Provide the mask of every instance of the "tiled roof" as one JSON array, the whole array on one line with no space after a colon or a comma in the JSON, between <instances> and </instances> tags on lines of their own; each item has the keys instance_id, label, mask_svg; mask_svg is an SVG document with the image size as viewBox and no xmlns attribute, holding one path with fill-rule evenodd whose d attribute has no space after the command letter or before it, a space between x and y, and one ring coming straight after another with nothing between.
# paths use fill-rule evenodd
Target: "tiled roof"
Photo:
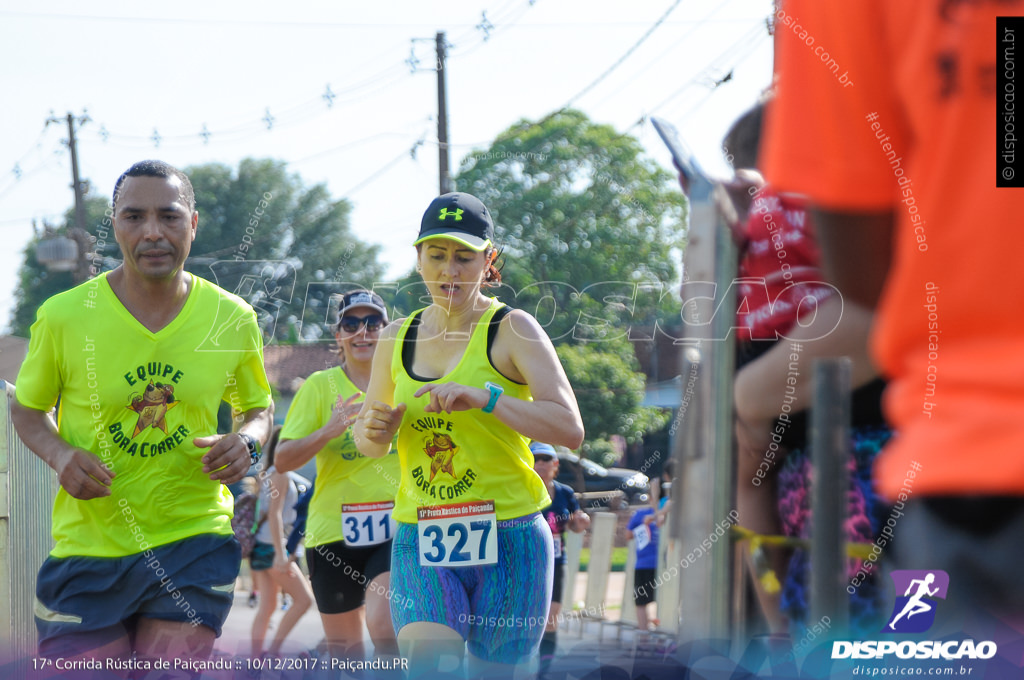
<instances>
[{"instance_id":1,"label":"tiled roof","mask_svg":"<svg viewBox=\"0 0 1024 680\"><path fill-rule=\"evenodd\" d=\"M269 382L283 394L294 394L303 381L312 373L338 364L338 358L333 343L311 343L307 344L283 345L272 344L264 347L264 362Z\"/></svg>"}]
</instances>

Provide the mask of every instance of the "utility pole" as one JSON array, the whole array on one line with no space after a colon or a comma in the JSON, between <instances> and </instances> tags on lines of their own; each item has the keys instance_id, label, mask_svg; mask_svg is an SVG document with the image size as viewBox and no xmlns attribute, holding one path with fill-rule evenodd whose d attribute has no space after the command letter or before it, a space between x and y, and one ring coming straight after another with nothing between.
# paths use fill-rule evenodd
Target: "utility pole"
<instances>
[{"instance_id":1,"label":"utility pole","mask_svg":"<svg viewBox=\"0 0 1024 680\"><path fill-rule=\"evenodd\" d=\"M84 183L80 179L77 151L76 128L76 122L79 126L91 120L84 111L82 116L77 118L70 111L65 118L68 128L68 136L67 144L70 150L73 181L71 187L74 191L75 203L75 214L74 227L69 230L69 236L74 240L78 247L77 265L74 269L74 279L77 284L89 279L89 269L87 255L91 244L91 240L86 230L86 221L84 199ZM64 121L52 115L47 119L46 124L59 123Z\"/></svg>"},{"instance_id":2,"label":"utility pole","mask_svg":"<svg viewBox=\"0 0 1024 680\"><path fill-rule=\"evenodd\" d=\"M448 142L448 131L445 64L446 60L446 45L445 34L442 30L436 33L437 75L438 110L439 171L439 180L440 194L445 194L453 191L449 173L450 152Z\"/></svg>"},{"instance_id":3,"label":"utility pole","mask_svg":"<svg viewBox=\"0 0 1024 680\"><path fill-rule=\"evenodd\" d=\"M69 139L68 144L70 151L72 168L73 182L72 186L75 198L75 226L77 230L85 231L85 217L84 194L83 184L80 179L77 152L77 141L75 135L75 117L69 112L67 115L67 122L69 134ZM83 116L79 121L82 125L89 120L87 116Z\"/></svg>"}]
</instances>

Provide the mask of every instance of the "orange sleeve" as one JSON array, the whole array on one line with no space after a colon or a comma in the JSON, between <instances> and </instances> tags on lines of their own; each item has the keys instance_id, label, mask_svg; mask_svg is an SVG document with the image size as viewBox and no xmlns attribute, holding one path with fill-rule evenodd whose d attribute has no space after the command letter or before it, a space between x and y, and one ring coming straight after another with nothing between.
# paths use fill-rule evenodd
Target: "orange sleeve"
<instances>
[{"instance_id":1,"label":"orange sleeve","mask_svg":"<svg viewBox=\"0 0 1024 680\"><path fill-rule=\"evenodd\" d=\"M874 211L887 208L897 201L897 185L882 143L890 143L897 152L906 147L906 122L891 88L892 61L887 52L879 0L861 0L843 3L819 0L786 0L776 14L776 74L777 96L768 107L763 163L768 180L781 190L806 194L815 205L835 210ZM876 130L867 116L877 115Z\"/></svg>"}]
</instances>

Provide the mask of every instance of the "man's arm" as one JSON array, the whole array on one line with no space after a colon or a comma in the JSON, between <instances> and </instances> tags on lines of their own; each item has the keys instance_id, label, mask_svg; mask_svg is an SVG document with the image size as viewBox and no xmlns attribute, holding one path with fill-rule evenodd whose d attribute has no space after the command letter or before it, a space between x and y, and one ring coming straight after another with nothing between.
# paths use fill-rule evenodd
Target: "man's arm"
<instances>
[{"instance_id":1,"label":"man's arm","mask_svg":"<svg viewBox=\"0 0 1024 680\"><path fill-rule=\"evenodd\" d=\"M12 421L19 436L32 452L56 471L61 487L74 498L85 500L111 495L110 487L115 474L105 466L98 456L86 450L72 446L61 437L49 413L26 407L14 400L11 404Z\"/></svg>"},{"instance_id":2,"label":"man's arm","mask_svg":"<svg viewBox=\"0 0 1024 680\"><path fill-rule=\"evenodd\" d=\"M203 471L210 474L210 479L230 484L243 479L251 464L248 448L240 435L247 434L253 437L265 445L269 438L273 427L273 404L267 407L247 410L243 414L244 422L237 432L225 435L219 434L193 439L195 446L210 449L202 458Z\"/></svg>"}]
</instances>

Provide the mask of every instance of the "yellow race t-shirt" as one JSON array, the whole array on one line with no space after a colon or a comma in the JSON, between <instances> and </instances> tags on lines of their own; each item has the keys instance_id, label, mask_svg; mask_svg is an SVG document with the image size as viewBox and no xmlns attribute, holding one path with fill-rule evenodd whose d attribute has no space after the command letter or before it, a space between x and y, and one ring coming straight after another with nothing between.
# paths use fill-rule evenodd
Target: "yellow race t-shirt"
<instances>
[{"instance_id":1,"label":"yellow race t-shirt","mask_svg":"<svg viewBox=\"0 0 1024 680\"><path fill-rule=\"evenodd\" d=\"M358 452L352 436L352 428L348 428L341 436L333 439L316 454L316 482L308 513L304 545L311 547L344 540L342 524L342 504L353 504L394 501L397 493L399 481L399 461L396 448L381 459L368 458ZM328 423L339 395L347 399L358 391L340 366L312 373L299 389L289 409L280 436L282 440L302 439Z\"/></svg>"},{"instance_id":2,"label":"yellow race t-shirt","mask_svg":"<svg viewBox=\"0 0 1024 680\"><path fill-rule=\"evenodd\" d=\"M232 496L228 488L204 474L201 459L208 450L194 447L193 438L217 434L217 412L222 399L239 412L271 405L270 389L263 366L262 339L253 309L239 298L194 275L190 293L179 315L156 334L143 327L116 298L104 274L47 300L38 311L27 354L16 383L16 397L23 406L48 412L58 403L59 434L72 445L93 452L115 472L110 496L82 501L59 489L53 509L54 557L81 556L114 557L140 553L150 548L204 533L231 535Z\"/></svg>"},{"instance_id":3,"label":"yellow race t-shirt","mask_svg":"<svg viewBox=\"0 0 1024 680\"><path fill-rule=\"evenodd\" d=\"M492 367L487 354L487 335L490 319L504 304L492 299L491 305L474 327L464 354L454 370L438 379L423 381L410 376L403 365L402 348L411 323L417 323L422 310L411 315L404 323L397 336L392 361L392 375L395 386L394 402L408 405L399 430L398 447L401 466L401 485L394 514L396 521L412 524L417 522L417 508L485 500L494 500L497 521L508 520L539 511L551 503L544 484L533 468L533 458L525 438L492 415L476 409L450 413L425 413L424 408L429 402L429 394L416 398L412 395L426 383L449 381L483 388L488 380L502 386L505 395L522 399L532 399L528 386L511 381Z\"/></svg>"}]
</instances>

